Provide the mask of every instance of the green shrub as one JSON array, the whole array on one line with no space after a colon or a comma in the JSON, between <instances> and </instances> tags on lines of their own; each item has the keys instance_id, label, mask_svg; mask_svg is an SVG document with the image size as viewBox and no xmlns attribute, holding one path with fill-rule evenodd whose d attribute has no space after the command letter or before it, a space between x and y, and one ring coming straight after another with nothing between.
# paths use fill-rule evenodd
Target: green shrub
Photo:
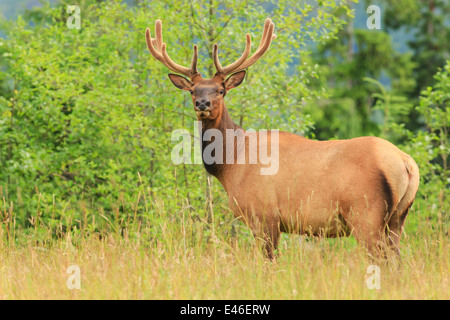
<instances>
[{"instance_id":1,"label":"green shrub","mask_svg":"<svg viewBox=\"0 0 450 320\"><path fill-rule=\"evenodd\" d=\"M119 1L105 1L100 4L86 0L81 7L81 29L68 29L66 25L68 15L64 2L55 7L46 6L28 12L24 17L5 24L6 39L0 39L0 93L0 196L4 199L3 218L11 211L18 226L33 226L37 215L40 221L49 225L79 221L91 223L94 229L108 217L120 225L131 211L138 217L156 211L144 201L143 192L153 199L162 199L166 210L176 213L181 206L189 205L201 213L205 205L205 172L201 165L174 165L170 158L172 147L171 134L174 129L186 128L194 135L194 115L189 97L173 87L167 77L168 70L149 55L143 34L147 26L153 31L155 19L162 18L164 37L169 53L178 63L187 64L190 59L193 43L200 44L200 72L209 77L212 64L210 51L214 42L220 43L220 54L225 64L238 57L244 46L245 32L251 32L254 51L259 41L266 16L274 17L278 37L262 60L250 70L243 86L227 97L227 105L233 118L245 128L277 128L305 134L312 125L308 117L301 113L303 102L321 96L322 90L309 89L308 82L320 75L304 50L306 41L323 41L334 36L345 21L329 13L341 8L351 14L346 5L322 0L316 7L306 4L299 10L294 1L268 1L263 7L259 1L233 1L224 6L214 0L205 6L201 2L176 0L168 2L144 1L132 8ZM214 204L226 203L222 191L217 191ZM222 190L215 182L213 190Z\"/></svg>"}]
</instances>

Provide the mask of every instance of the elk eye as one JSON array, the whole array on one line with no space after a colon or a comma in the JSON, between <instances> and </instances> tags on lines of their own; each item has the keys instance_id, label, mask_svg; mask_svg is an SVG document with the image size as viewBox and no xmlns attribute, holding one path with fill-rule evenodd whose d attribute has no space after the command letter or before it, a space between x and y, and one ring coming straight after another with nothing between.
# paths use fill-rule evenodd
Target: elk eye
<instances>
[{"instance_id":1,"label":"elk eye","mask_svg":"<svg viewBox=\"0 0 450 320\"><path fill-rule=\"evenodd\" d=\"M221 89L220 92L220 94L224 94L224 89Z\"/></svg>"},{"instance_id":2,"label":"elk eye","mask_svg":"<svg viewBox=\"0 0 450 320\"><path fill-rule=\"evenodd\" d=\"M193 90L189 90L190 94L193 94L194 93Z\"/></svg>"}]
</instances>

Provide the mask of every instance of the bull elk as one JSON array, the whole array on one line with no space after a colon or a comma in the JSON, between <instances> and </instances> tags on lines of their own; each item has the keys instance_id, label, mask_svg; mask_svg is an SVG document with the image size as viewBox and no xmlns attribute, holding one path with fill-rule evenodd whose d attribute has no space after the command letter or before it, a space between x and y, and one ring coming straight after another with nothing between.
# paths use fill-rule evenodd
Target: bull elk
<instances>
[{"instance_id":1,"label":"bull elk","mask_svg":"<svg viewBox=\"0 0 450 320\"><path fill-rule=\"evenodd\" d=\"M260 162L239 164L224 161L208 164L204 160L205 169L219 180L229 197L229 205L235 216L246 222L256 237L264 240L264 247L269 259L273 258L282 232L331 237L354 235L359 243L365 246L370 253L385 256L388 250L399 254L398 245L407 214L414 200L419 184L419 170L414 160L388 141L375 137L362 137L345 140L315 141L287 132L279 132L275 147L279 151L278 172L273 175L262 175L260 169L265 165ZM192 62L189 68L177 64L169 57L162 36L162 23L158 19L155 24L155 38L151 37L150 30L146 28L146 41L150 53L165 66L177 74L169 74L169 78L177 88L190 92L197 117L202 124L202 130L215 129L223 133L223 157L226 153L226 146L231 144L237 151L247 149L252 136L257 136L257 149L268 147L272 139L270 133L265 142L260 138L260 133L247 132L233 122L225 106L224 99L228 91L242 84L247 69L260 59L266 52L275 36L273 22L268 18L265 22L262 38L256 52L248 58L251 50L251 37L247 33L245 50L237 60L223 68L219 60L217 43L213 47L213 60L217 73L210 79L204 79L197 70L198 50L194 44ZM240 130L245 138L243 143L238 143L237 139L227 139L226 129ZM203 150L212 142L202 141Z\"/></svg>"}]
</instances>

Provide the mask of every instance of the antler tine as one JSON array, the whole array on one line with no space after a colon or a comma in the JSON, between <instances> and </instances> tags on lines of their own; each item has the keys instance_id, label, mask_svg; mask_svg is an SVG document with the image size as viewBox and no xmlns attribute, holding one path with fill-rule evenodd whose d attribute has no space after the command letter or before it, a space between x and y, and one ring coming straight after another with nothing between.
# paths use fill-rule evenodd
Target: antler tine
<instances>
[{"instance_id":1,"label":"antler tine","mask_svg":"<svg viewBox=\"0 0 450 320\"><path fill-rule=\"evenodd\" d=\"M146 29L146 38L147 46L151 54L159 61L168 68L173 71L181 74L188 77L193 78L199 74L197 69L198 53L198 49L196 45L194 45L194 51L190 68L184 67L174 62L168 55L166 49L166 45L163 41L162 30L162 22L158 19L155 23L155 30L156 38L152 38L150 32L149 28Z\"/></svg>"},{"instance_id":2,"label":"antler tine","mask_svg":"<svg viewBox=\"0 0 450 320\"><path fill-rule=\"evenodd\" d=\"M251 39L250 34L246 34L246 46L244 52L240 58L223 69L221 65L218 56L218 48L217 44L214 44L213 51L213 58L216 69L218 74L222 74L225 76L247 68L256 62L268 49L272 40L277 37L273 34L274 29L274 25L272 21L268 18L265 22L263 33L259 46L255 53L247 60L246 60L250 52L251 46Z\"/></svg>"},{"instance_id":3,"label":"antler tine","mask_svg":"<svg viewBox=\"0 0 450 320\"><path fill-rule=\"evenodd\" d=\"M247 33L246 36L246 44L244 52L238 60L224 68L224 73L227 75L231 73L242 64L246 60L250 53L251 49L251 37L249 33Z\"/></svg>"},{"instance_id":4,"label":"antler tine","mask_svg":"<svg viewBox=\"0 0 450 320\"><path fill-rule=\"evenodd\" d=\"M198 56L198 49L197 45L194 45L193 48L193 55L191 63L191 68L190 70L193 75L198 74L197 66Z\"/></svg>"},{"instance_id":5,"label":"antler tine","mask_svg":"<svg viewBox=\"0 0 450 320\"><path fill-rule=\"evenodd\" d=\"M161 53L161 50L163 42L162 28L162 24L161 20L157 19L155 22L155 30L156 42L156 46L159 50Z\"/></svg>"},{"instance_id":6,"label":"antler tine","mask_svg":"<svg viewBox=\"0 0 450 320\"><path fill-rule=\"evenodd\" d=\"M174 62L168 55L166 49L166 45L164 42L162 45L162 54L166 63L168 64L169 68L173 71L184 75L192 78L191 69L180 65Z\"/></svg>"},{"instance_id":7,"label":"antler tine","mask_svg":"<svg viewBox=\"0 0 450 320\"><path fill-rule=\"evenodd\" d=\"M271 23L272 22L270 18L267 18L265 21L263 32L263 34L261 38L261 40L257 49L257 51L263 46L265 38L266 38L267 34L267 32Z\"/></svg>"},{"instance_id":8,"label":"antler tine","mask_svg":"<svg viewBox=\"0 0 450 320\"><path fill-rule=\"evenodd\" d=\"M270 24L273 24L272 20L269 18L268 17L265 21L265 23L262 37L259 45L257 50L258 50L262 47L265 42L264 40L266 39L268 30L270 26ZM273 33L271 41L272 40L273 40L277 37Z\"/></svg>"},{"instance_id":9,"label":"antler tine","mask_svg":"<svg viewBox=\"0 0 450 320\"><path fill-rule=\"evenodd\" d=\"M156 45L156 40L153 38L151 38L150 30L148 27L146 30L146 41L148 49L152 55L154 57L161 62L166 66L168 66L167 65L164 60L164 59L160 53L155 49L154 45Z\"/></svg>"},{"instance_id":10,"label":"antler tine","mask_svg":"<svg viewBox=\"0 0 450 320\"><path fill-rule=\"evenodd\" d=\"M232 73L234 69L238 68L247 58L250 52L251 48L251 36L247 32L246 37L246 45L243 53L239 59L224 68L221 66L220 61L218 57L218 45L214 43L213 50L213 58L217 73L222 74L225 76Z\"/></svg>"},{"instance_id":11,"label":"antler tine","mask_svg":"<svg viewBox=\"0 0 450 320\"><path fill-rule=\"evenodd\" d=\"M214 63L217 73L223 73L223 69L221 65L220 61L218 57L218 46L219 45L215 44L213 46L213 59Z\"/></svg>"},{"instance_id":12,"label":"antler tine","mask_svg":"<svg viewBox=\"0 0 450 320\"><path fill-rule=\"evenodd\" d=\"M260 45L257 51L247 60L243 63L235 70L232 72L235 72L246 69L252 65L257 61L263 56L270 46L272 40L276 38L276 35L273 34L274 29L274 25L272 21L268 18L266 21L262 39L261 40Z\"/></svg>"}]
</instances>

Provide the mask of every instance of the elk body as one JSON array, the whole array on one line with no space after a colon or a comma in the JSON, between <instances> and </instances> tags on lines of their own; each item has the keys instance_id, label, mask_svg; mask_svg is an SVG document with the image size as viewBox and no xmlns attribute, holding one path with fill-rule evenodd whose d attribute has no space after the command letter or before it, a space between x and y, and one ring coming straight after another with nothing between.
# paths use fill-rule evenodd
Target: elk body
<instances>
[{"instance_id":1,"label":"elk body","mask_svg":"<svg viewBox=\"0 0 450 320\"><path fill-rule=\"evenodd\" d=\"M166 51L166 45L162 39L162 23L157 19L155 26L156 38L151 38L149 29L145 30L148 49L154 57L171 70L181 75L169 74L170 79L176 87L191 93L195 111L204 131L215 128L223 133L223 156L226 157L226 146L231 144L236 151L248 149L251 138L257 136L257 149L264 148L279 150L278 173L271 175L262 175L260 169L265 166L260 162L250 164L247 156L244 164L226 162L205 164L206 170L218 179L228 194L230 207L236 216L248 224L255 236L264 240L266 252L271 259L277 247L281 232L285 232L330 237L354 235L359 243L363 244L374 255L384 254L391 249L398 254L398 245L407 214L414 200L419 184L419 170L413 159L388 141L374 137L363 137L346 140L313 141L288 132L279 132L276 142L269 133L267 140L259 139L260 134L246 132L232 121L224 102L224 97L229 90L240 85L245 75L245 69L252 65L266 52L274 38L274 24L267 18L260 44L255 53L249 58L251 43L250 35L246 34L246 48L239 59L226 67L222 67L219 60L217 43L213 48L214 63L217 71L213 78L204 80L197 70L198 51L195 45L191 68L181 66L172 61ZM238 143L237 139L227 139L226 129L240 130L245 138L243 143ZM203 142L202 149L206 148L210 142Z\"/></svg>"}]
</instances>

